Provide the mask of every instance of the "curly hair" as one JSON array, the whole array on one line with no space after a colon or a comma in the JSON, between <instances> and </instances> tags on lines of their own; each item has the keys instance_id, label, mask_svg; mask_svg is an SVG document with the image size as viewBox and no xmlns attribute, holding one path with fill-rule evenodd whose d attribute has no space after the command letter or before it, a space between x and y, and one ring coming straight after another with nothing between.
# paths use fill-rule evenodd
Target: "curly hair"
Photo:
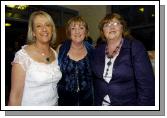
<instances>
[{"instance_id":1,"label":"curly hair","mask_svg":"<svg viewBox=\"0 0 167 118\"><path fill-rule=\"evenodd\" d=\"M127 24L123 17L120 15L116 13L111 13L113 14L108 14L100 21L99 26L100 34L101 38L105 41L106 40L104 34L103 29L104 25L110 22L110 20L111 22L113 18L114 20L114 18L118 20L121 24L123 27L123 31L122 36L126 38L131 38L132 36L131 37L130 32L127 26Z\"/></svg>"}]
</instances>

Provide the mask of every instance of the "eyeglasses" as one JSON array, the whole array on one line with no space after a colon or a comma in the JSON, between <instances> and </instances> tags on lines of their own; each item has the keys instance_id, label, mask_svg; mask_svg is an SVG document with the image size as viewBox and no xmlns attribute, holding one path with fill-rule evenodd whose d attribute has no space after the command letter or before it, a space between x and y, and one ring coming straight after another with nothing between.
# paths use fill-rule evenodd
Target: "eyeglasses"
<instances>
[{"instance_id":1,"label":"eyeglasses","mask_svg":"<svg viewBox=\"0 0 167 118\"><path fill-rule=\"evenodd\" d=\"M121 25L119 22L109 22L111 23L104 24L103 28L106 29L112 27L117 27Z\"/></svg>"}]
</instances>

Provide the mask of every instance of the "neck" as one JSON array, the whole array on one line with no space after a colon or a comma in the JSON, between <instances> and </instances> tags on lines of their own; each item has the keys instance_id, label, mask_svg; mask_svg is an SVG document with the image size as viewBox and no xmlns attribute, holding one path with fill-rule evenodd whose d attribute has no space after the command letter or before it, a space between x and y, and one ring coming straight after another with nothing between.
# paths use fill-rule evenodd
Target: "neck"
<instances>
[{"instance_id":1,"label":"neck","mask_svg":"<svg viewBox=\"0 0 167 118\"><path fill-rule=\"evenodd\" d=\"M50 48L49 44L43 44L35 43L34 46L38 49L42 51L47 52L51 49Z\"/></svg>"},{"instance_id":2,"label":"neck","mask_svg":"<svg viewBox=\"0 0 167 118\"><path fill-rule=\"evenodd\" d=\"M83 42L81 43L76 43L72 42L71 44L71 48L78 49L79 50L84 48L84 46Z\"/></svg>"},{"instance_id":3,"label":"neck","mask_svg":"<svg viewBox=\"0 0 167 118\"><path fill-rule=\"evenodd\" d=\"M110 45L119 45L119 44L122 39L122 36L121 38L115 39L107 40L107 44Z\"/></svg>"},{"instance_id":4,"label":"neck","mask_svg":"<svg viewBox=\"0 0 167 118\"><path fill-rule=\"evenodd\" d=\"M49 45L43 45L36 43L35 42L34 46L38 54L42 56L43 60L48 63L51 61L51 50Z\"/></svg>"},{"instance_id":5,"label":"neck","mask_svg":"<svg viewBox=\"0 0 167 118\"><path fill-rule=\"evenodd\" d=\"M120 39L122 40L118 40L114 42L109 41L111 42L109 43L108 41L107 44L105 52L109 58L113 58L118 52L119 54L120 47L121 49L122 41L124 40Z\"/></svg>"}]
</instances>

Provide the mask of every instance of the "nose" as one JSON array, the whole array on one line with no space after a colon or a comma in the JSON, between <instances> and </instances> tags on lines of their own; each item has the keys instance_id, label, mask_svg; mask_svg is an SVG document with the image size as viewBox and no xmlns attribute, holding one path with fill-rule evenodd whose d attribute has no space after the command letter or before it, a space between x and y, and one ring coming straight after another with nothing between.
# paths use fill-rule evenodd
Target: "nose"
<instances>
[{"instance_id":1,"label":"nose","mask_svg":"<svg viewBox=\"0 0 167 118\"><path fill-rule=\"evenodd\" d=\"M80 31L80 29L75 29L75 33L79 33Z\"/></svg>"},{"instance_id":2,"label":"nose","mask_svg":"<svg viewBox=\"0 0 167 118\"><path fill-rule=\"evenodd\" d=\"M44 24L42 27L42 31L46 31L47 29L47 28Z\"/></svg>"},{"instance_id":3,"label":"nose","mask_svg":"<svg viewBox=\"0 0 167 118\"><path fill-rule=\"evenodd\" d=\"M106 28L109 30L114 30L115 28L115 26L113 25L111 25Z\"/></svg>"}]
</instances>

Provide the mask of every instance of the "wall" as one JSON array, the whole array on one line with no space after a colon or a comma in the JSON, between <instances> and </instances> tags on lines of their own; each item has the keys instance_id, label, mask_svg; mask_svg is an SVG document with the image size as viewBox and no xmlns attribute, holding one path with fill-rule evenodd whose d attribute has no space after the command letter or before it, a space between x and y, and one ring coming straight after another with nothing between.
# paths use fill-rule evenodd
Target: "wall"
<instances>
[{"instance_id":1,"label":"wall","mask_svg":"<svg viewBox=\"0 0 167 118\"><path fill-rule=\"evenodd\" d=\"M68 8L79 11L79 15L83 16L84 18L87 22L89 26L89 32L90 30L89 34L92 38L94 41L94 43L99 36L99 34L98 25L100 21L106 14L108 9L107 9L108 7L104 5L64 5L62 6Z\"/></svg>"}]
</instances>

